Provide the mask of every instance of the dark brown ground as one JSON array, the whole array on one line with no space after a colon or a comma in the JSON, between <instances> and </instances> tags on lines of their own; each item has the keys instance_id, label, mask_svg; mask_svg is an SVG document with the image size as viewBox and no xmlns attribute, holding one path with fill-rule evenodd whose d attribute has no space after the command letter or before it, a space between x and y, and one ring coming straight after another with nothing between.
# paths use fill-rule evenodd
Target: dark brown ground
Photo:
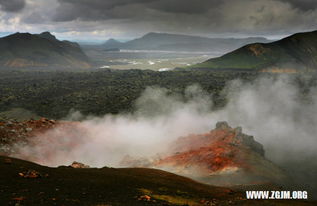
<instances>
[{"instance_id":1,"label":"dark brown ground","mask_svg":"<svg viewBox=\"0 0 317 206\"><path fill-rule=\"evenodd\" d=\"M252 201L244 199L244 193L233 191L229 189L210 186L199 183L186 178L159 170L136 168L123 169L105 168L97 169L93 168L89 169L76 169L69 167L49 168L25 161L6 157L0 155L0 205L30 205L34 206L49 205L69 206L74 205L121 205L125 206L136 205L256 205L316 205L316 202L296 201ZM35 170L42 176L37 178L26 178L18 174L24 173L30 170ZM143 195L148 195L151 201L140 200Z\"/></svg>"}]
</instances>

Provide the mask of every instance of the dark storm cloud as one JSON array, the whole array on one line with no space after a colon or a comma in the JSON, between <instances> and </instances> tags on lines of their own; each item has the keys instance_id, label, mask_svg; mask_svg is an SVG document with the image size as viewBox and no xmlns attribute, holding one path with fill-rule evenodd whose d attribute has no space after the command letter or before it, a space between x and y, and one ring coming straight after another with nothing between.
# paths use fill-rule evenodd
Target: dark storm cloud
<instances>
[{"instance_id":1,"label":"dark storm cloud","mask_svg":"<svg viewBox=\"0 0 317 206\"><path fill-rule=\"evenodd\" d=\"M121 18L125 18L125 15L119 16L112 12L117 7L122 7L133 4L144 4L155 0L105 0L107 1L101 0L58 0L60 6L57 10L57 12L54 18L55 21L69 21L77 19L86 20L99 20L104 19Z\"/></svg>"},{"instance_id":2,"label":"dark storm cloud","mask_svg":"<svg viewBox=\"0 0 317 206\"><path fill-rule=\"evenodd\" d=\"M317 8L317 1L315 0L281 0L281 1L290 3L291 4L296 8L307 11L308 10L312 10Z\"/></svg>"},{"instance_id":3,"label":"dark storm cloud","mask_svg":"<svg viewBox=\"0 0 317 206\"><path fill-rule=\"evenodd\" d=\"M137 5L143 10L133 11L137 16L140 12L145 12L145 9L151 9L163 12L174 13L197 14L202 14L206 12L210 9L218 6L225 0L106 0L108 1L100 0L76 0L59 0L60 6L56 14L54 19L57 21L69 21L77 19L88 20L95 20L117 18L126 18L123 11L121 15L116 15L117 8L121 8L129 13L131 12L127 11L130 9L132 5Z\"/></svg>"},{"instance_id":4,"label":"dark storm cloud","mask_svg":"<svg viewBox=\"0 0 317 206\"><path fill-rule=\"evenodd\" d=\"M128 10L130 9L129 5L137 5L142 6L143 10L134 11L136 15L143 12L146 8L156 10L162 12L174 13L195 14L200 14L202 15L210 10L217 8L226 3L237 3L237 1L229 0L58 0L60 5L55 16L55 21L69 21L77 19L88 20L94 20L118 18L126 18L123 11L122 15L118 15L114 14L114 9L122 7L123 10ZM277 3L280 2L287 3L296 9L307 11L317 8L317 0L272 0ZM239 2L243 2L246 0L238 1ZM264 2L268 0L261 0Z\"/></svg>"},{"instance_id":5,"label":"dark storm cloud","mask_svg":"<svg viewBox=\"0 0 317 206\"><path fill-rule=\"evenodd\" d=\"M207 36L242 36L275 35L279 36L302 31L317 29L317 0L23 0L0 0L0 5L3 10L17 11L23 7L24 1L28 2L26 8L18 14L8 14L5 18L9 19L14 17L17 25L11 26L12 21L8 22L8 28L12 30L18 27L19 21L36 30L43 27L57 32L62 31L69 34L94 33L90 35L135 37L151 31L173 33L182 33ZM25 25L20 25L21 28L26 28Z\"/></svg>"},{"instance_id":6,"label":"dark storm cloud","mask_svg":"<svg viewBox=\"0 0 317 206\"><path fill-rule=\"evenodd\" d=\"M17 12L21 10L25 7L25 0L0 0L0 5L2 10L9 12Z\"/></svg>"},{"instance_id":7,"label":"dark storm cloud","mask_svg":"<svg viewBox=\"0 0 317 206\"><path fill-rule=\"evenodd\" d=\"M39 24L45 22L46 20L41 14L37 12L35 12L31 13L28 17L27 15L23 21L26 23L31 24Z\"/></svg>"},{"instance_id":8,"label":"dark storm cloud","mask_svg":"<svg viewBox=\"0 0 317 206\"><path fill-rule=\"evenodd\" d=\"M196 14L202 14L215 7L217 7L221 4L223 0L197 0L193 1L189 0L156 0L158 1L154 1L147 5L150 8L156 9L156 10L168 12L173 13L177 13Z\"/></svg>"}]
</instances>

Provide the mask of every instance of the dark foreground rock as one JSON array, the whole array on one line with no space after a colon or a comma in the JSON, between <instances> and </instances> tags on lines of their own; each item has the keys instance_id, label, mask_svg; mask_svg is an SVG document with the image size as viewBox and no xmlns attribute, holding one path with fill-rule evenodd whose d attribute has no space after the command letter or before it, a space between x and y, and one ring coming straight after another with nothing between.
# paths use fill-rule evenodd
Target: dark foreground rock
<instances>
[{"instance_id":1,"label":"dark foreground rock","mask_svg":"<svg viewBox=\"0 0 317 206\"><path fill-rule=\"evenodd\" d=\"M207 205L217 205L221 206L238 205L256 205L260 206L271 205L294 205L309 206L316 205L316 202L287 200L280 201L276 200L246 200L243 192L221 187L216 187L199 183L187 178L170 173L155 169L133 168L118 169L110 168L101 168L75 169L68 167L51 168L42 166L29 162L11 158L0 156L0 205L11 206L21 205L30 206L38 205L42 206L51 205L86 206L108 205L116 206L153 205L159 206L176 205L188 205L192 206ZM20 171L33 171L28 174L42 175L40 177L30 178L24 178L19 175Z\"/></svg>"}]
</instances>

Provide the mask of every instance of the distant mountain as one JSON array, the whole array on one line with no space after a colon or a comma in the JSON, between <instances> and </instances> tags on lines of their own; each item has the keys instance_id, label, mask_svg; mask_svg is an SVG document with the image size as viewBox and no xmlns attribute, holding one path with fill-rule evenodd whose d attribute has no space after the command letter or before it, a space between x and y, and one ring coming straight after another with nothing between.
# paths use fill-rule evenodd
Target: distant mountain
<instances>
[{"instance_id":1,"label":"distant mountain","mask_svg":"<svg viewBox=\"0 0 317 206\"><path fill-rule=\"evenodd\" d=\"M111 39L106 42L103 46L107 49L117 48L121 49L140 50L155 50L178 51L212 51L227 52L233 50L242 46L246 44L257 42L269 42L267 39L263 38L254 37L250 38L243 38L239 39L233 38L208 38L204 37L183 35L176 34L160 33L156 33L152 32L147 34L140 38L129 41L124 43Z\"/></svg>"},{"instance_id":2,"label":"distant mountain","mask_svg":"<svg viewBox=\"0 0 317 206\"><path fill-rule=\"evenodd\" d=\"M48 32L44 32L40 34L21 33L17 33L1 38L0 39L0 67L18 68L35 67L66 68L89 68L90 66L89 59L83 52L78 44L73 42L65 41L59 41L55 36Z\"/></svg>"},{"instance_id":3,"label":"distant mountain","mask_svg":"<svg viewBox=\"0 0 317 206\"><path fill-rule=\"evenodd\" d=\"M111 49L119 49L123 43L114 39L110 39L106 41L103 45L105 48L110 50Z\"/></svg>"},{"instance_id":4,"label":"distant mountain","mask_svg":"<svg viewBox=\"0 0 317 206\"><path fill-rule=\"evenodd\" d=\"M317 31L311 31L313 32L298 33L285 38L281 40L270 43L258 43L250 44L217 58L213 58L199 64L191 66L190 68L213 69L247 69L277 72L295 72L299 70L313 70L317 68Z\"/></svg>"}]
</instances>

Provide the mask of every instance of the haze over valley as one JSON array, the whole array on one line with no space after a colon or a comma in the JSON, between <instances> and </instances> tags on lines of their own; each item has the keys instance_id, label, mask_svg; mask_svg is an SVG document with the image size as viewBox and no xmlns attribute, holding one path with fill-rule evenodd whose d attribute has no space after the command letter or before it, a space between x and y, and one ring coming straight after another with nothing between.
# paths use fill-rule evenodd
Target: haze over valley
<instances>
[{"instance_id":1,"label":"haze over valley","mask_svg":"<svg viewBox=\"0 0 317 206\"><path fill-rule=\"evenodd\" d=\"M51 205L128 206L132 205L175 206L285 205L316 206L317 192L316 138L317 110L317 2L310 0L199 0L150 0L90 0L20 0L0 1L0 205Z\"/></svg>"}]
</instances>

